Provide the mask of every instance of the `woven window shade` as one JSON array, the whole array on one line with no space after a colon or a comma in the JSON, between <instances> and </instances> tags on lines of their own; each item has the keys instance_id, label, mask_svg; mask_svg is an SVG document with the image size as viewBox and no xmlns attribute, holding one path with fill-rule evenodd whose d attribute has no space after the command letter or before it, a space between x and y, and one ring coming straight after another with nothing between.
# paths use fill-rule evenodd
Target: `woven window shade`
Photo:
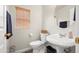
<instances>
[{"instance_id":1,"label":"woven window shade","mask_svg":"<svg viewBox=\"0 0 79 59\"><path fill-rule=\"evenodd\" d=\"M18 7L16 7L16 28L28 28L30 23L30 10Z\"/></svg>"}]
</instances>

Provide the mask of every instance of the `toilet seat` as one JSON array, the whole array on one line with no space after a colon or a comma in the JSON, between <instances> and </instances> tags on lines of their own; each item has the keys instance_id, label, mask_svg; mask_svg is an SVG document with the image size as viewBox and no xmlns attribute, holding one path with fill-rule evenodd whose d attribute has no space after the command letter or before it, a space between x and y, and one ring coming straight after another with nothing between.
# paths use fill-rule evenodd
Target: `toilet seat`
<instances>
[{"instance_id":1,"label":"toilet seat","mask_svg":"<svg viewBox=\"0 0 79 59\"><path fill-rule=\"evenodd\" d=\"M39 46L43 44L45 44L41 41L34 41L29 44L32 46Z\"/></svg>"}]
</instances>

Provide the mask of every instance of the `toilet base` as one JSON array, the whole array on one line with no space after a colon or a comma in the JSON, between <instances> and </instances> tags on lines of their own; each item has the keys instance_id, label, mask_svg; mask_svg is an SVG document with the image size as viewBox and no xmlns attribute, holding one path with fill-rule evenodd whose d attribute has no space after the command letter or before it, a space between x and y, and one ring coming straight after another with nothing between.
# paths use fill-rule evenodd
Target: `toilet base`
<instances>
[{"instance_id":1,"label":"toilet base","mask_svg":"<svg viewBox=\"0 0 79 59\"><path fill-rule=\"evenodd\" d=\"M43 45L42 45L38 47L33 49L33 53L45 53L46 51L46 47Z\"/></svg>"}]
</instances>

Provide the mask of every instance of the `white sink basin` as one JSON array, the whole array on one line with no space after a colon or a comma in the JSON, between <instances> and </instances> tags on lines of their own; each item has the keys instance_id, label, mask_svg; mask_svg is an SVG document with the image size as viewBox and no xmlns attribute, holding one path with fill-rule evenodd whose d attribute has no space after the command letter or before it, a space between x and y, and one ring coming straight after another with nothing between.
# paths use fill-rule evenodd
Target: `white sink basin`
<instances>
[{"instance_id":1,"label":"white sink basin","mask_svg":"<svg viewBox=\"0 0 79 59\"><path fill-rule=\"evenodd\" d=\"M46 39L49 43L59 46L63 47L67 47L74 46L74 39L70 39L67 37L60 37L59 34L53 34L55 35L51 35L47 36L47 39Z\"/></svg>"}]
</instances>

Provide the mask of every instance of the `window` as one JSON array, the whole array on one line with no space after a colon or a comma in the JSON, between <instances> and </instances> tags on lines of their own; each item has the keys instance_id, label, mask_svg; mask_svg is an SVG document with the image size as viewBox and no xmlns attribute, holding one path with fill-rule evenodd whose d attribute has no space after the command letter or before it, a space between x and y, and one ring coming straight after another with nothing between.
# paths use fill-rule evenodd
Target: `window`
<instances>
[{"instance_id":1,"label":"window","mask_svg":"<svg viewBox=\"0 0 79 59\"><path fill-rule=\"evenodd\" d=\"M16 7L16 28L28 28L29 27L30 19L30 10L29 9L19 8L21 7Z\"/></svg>"}]
</instances>

